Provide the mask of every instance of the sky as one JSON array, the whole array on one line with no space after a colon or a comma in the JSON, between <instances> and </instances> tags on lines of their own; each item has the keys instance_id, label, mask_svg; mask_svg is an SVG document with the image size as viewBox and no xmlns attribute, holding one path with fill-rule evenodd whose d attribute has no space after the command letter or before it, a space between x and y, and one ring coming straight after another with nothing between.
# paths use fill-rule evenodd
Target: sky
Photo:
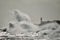
<instances>
[{"instance_id":1,"label":"sky","mask_svg":"<svg viewBox=\"0 0 60 40\"><path fill-rule=\"evenodd\" d=\"M40 23L40 19L42 16L43 20L47 21L45 20L53 20L57 19L60 20L60 0L0 0L0 27L6 26L7 24L11 19L12 18L9 12L9 11L14 9L18 9L23 12L27 14L31 17L33 23L38 24Z\"/></svg>"}]
</instances>

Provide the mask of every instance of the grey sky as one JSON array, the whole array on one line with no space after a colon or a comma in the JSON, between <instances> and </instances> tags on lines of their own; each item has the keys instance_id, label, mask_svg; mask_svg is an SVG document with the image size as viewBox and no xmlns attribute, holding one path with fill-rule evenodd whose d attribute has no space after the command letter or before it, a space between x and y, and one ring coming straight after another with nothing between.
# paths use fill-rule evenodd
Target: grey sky
<instances>
[{"instance_id":1,"label":"grey sky","mask_svg":"<svg viewBox=\"0 0 60 40\"><path fill-rule=\"evenodd\" d=\"M29 14L29 15L34 23L39 23L40 22L39 19L41 16L43 19L44 20L49 20L60 19L60 0L0 0L0 25L1 27L7 24L7 22L11 19L11 15L10 17L8 11L14 9L18 9L25 13Z\"/></svg>"}]
</instances>

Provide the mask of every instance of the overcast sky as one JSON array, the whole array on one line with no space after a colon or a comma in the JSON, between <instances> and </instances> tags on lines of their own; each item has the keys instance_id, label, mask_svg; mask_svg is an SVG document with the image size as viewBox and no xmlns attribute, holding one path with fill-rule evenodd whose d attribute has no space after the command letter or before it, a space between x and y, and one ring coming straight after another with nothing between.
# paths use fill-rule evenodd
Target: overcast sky
<instances>
[{"instance_id":1,"label":"overcast sky","mask_svg":"<svg viewBox=\"0 0 60 40\"><path fill-rule=\"evenodd\" d=\"M34 23L36 24L40 22L40 17L42 17L44 21L45 20L49 20L60 19L60 0L0 0L0 25L1 27L7 24L8 21L11 20L11 16L9 16L9 10L16 9L18 9L23 12L28 14L31 18Z\"/></svg>"}]
</instances>

